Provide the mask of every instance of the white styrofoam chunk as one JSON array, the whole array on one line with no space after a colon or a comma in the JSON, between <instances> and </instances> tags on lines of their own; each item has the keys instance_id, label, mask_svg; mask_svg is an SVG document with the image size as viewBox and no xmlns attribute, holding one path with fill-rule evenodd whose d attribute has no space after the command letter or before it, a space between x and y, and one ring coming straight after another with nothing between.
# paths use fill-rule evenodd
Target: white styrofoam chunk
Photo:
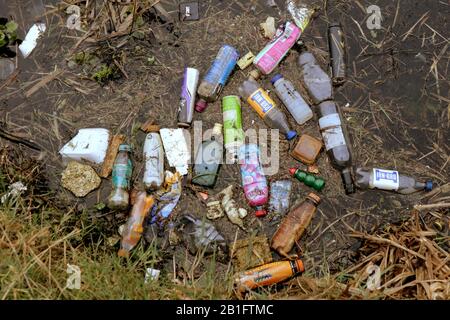
<instances>
[{"instance_id":1,"label":"white styrofoam chunk","mask_svg":"<svg viewBox=\"0 0 450 320\"><path fill-rule=\"evenodd\" d=\"M37 45L37 41L41 34L45 32L46 28L46 27L45 23L38 23L36 24L35 24L31 27L22 43L19 45L19 49L24 57L25 59L29 56L36 46Z\"/></svg>"},{"instance_id":2,"label":"white styrofoam chunk","mask_svg":"<svg viewBox=\"0 0 450 320\"><path fill-rule=\"evenodd\" d=\"M110 137L110 133L109 130L102 128L86 128L84 129L79 129L78 134L71 140L63 146L59 152L64 160L72 159L71 160L79 161L83 159L100 165L104 160L108 146Z\"/></svg>"}]
</instances>

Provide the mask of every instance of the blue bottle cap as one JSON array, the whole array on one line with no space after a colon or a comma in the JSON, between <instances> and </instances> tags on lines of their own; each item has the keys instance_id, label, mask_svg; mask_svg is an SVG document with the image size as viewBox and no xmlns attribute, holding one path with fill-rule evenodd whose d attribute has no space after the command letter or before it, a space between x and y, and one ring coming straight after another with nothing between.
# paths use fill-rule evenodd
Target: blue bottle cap
<instances>
[{"instance_id":1,"label":"blue bottle cap","mask_svg":"<svg viewBox=\"0 0 450 320\"><path fill-rule=\"evenodd\" d=\"M425 191L429 192L430 191L433 189L433 182L431 180L427 180L425 183Z\"/></svg>"},{"instance_id":2,"label":"blue bottle cap","mask_svg":"<svg viewBox=\"0 0 450 320\"><path fill-rule=\"evenodd\" d=\"M291 140L297 136L297 135L296 131L292 130L290 131L286 134L286 138L287 140Z\"/></svg>"},{"instance_id":3,"label":"blue bottle cap","mask_svg":"<svg viewBox=\"0 0 450 320\"><path fill-rule=\"evenodd\" d=\"M275 82L284 77L280 74L276 74L271 80L272 85L276 83Z\"/></svg>"},{"instance_id":4,"label":"blue bottle cap","mask_svg":"<svg viewBox=\"0 0 450 320\"><path fill-rule=\"evenodd\" d=\"M127 144L121 144L119 147L119 151L131 152L131 146Z\"/></svg>"}]
</instances>

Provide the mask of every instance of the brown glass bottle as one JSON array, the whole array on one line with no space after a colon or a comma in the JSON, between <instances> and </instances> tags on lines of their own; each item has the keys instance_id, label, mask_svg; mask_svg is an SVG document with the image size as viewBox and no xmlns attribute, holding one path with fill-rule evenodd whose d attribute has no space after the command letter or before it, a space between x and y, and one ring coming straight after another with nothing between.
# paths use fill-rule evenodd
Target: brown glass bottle
<instances>
[{"instance_id":1,"label":"brown glass bottle","mask_svg":"<svg viewBox=\"0 0 450 320\"><path fill-rule=\"evenodd\" d=\"M289 212L287 216L282 221L278 229L272 238L271 247L283 257L289 257L289 253L292 249L296 241L298 241L310 223L320 201L320 197L314 193L310 193L305 200Z\"/></svg>"}]
</instances>

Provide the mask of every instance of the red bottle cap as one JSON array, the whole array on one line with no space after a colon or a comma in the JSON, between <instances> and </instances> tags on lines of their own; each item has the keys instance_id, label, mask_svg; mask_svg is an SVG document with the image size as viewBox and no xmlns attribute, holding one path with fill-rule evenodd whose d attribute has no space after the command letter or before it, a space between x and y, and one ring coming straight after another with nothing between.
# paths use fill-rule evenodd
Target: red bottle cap
<instances>
[{"instance_id":1,"label":"red bottle cap","mask_svg":"<svg viewBox=\"0 0 450 320\"><path fill-rule=\"evenodd\" d=\"M263 217L267 214L266 210L262 209L258 209L255 213L256 217Z\"/></svg>"},{"instance_id":2,"label":"red bottle cap","mask_svg":"<svg viewBox=\"0 0 450 320\"><path fill-rule=\"evenodd\" d=\"M208 104L207 103L205 100L201 99L198 101L197 102L195 106L195 110L200 113L201 113L206 109Z\"/></svg>"},{"instance_id":3,"label":"red bottle cap","mask_svg":"<svg viewBox=\"0 0 450 320\"><path fill-rule=\"evenodd\" d=\"M295 168L290 168L289 171L291 175L294 175L296 173L297 169Z\"/></svg>"}]
</instances>

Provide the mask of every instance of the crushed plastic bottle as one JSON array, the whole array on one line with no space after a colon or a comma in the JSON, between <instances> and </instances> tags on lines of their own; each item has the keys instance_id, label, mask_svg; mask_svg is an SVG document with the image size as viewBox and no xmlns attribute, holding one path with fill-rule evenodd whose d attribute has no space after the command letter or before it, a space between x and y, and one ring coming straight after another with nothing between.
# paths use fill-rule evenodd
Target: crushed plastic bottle
<instances>
[{"instance_id":1,"label":"crushed plastic bottle","mask_svg":"<svg viewBox=\"0 0 450 320\"><path fill-rule=\"evenodd\" d=\"M376 189L392 191L402 194L409 194L424 190L428 192L433 189L433 183L430 179L424 182L420 182L413 178L399 173L398 171L373 168L374 169L357 168L355 173L356 177L356 186L361 189Z\"/></svg>"},{"instance_id":2,"label":"crushed plastic bottle","mask_svg":"<svg viewBox=\"0 0 450 320\"><path fill-rule=\"evenodd\" d=\"M289 253L293 248L295 243L299 240L311 221L313 216L317 210L317 207L320 202L320 197L313 193L310 193L305 200L289 212L289 213L282 221L279 227L272 238L271 247L281 255L281 256L290 258Z\"/></svg>"},{"instance_id":3,"label":"crushed plastic bottle","mask_svg":"<svg viewBox=\"0 0 450 320\"><path fill-rule=\"evenodd\" d=\"M271 182L270 187L270 198L269 205L270 211L279 214L285 214L289 210L290 204L290 199L292 184L291 180L280 180L278 181Z\"/></svg>"},{"instance_id":4,"label":"crushed plastic bottle","mask_svg":"<svg viewBox=\"0 0 450 320\"><path fill-rule=\"evenodd\" d=\"M113 166L112 179L112 191L108 199L108 208L116 210L124 210L128 208L129 202L129 196L130 182L132 171L132 163L129 154L131 151L131 147L126 144L121 144L119 147L119 152L116 158Z\"/></svg>"},{"instance_id":5,"label":"crushed plastic bottle","mask_svg":"<svg viewBox=\"0 0 450 320\"><path fill-rule=\"evenodd\" d=\"M252 79L247 79L239 88L239 93L258 114L270 128L279 129L285 136L288 141L296 137L297 133L291 129L284 113L277 107L275 103L264 89L260 87L256 81Z\"/></svg>"},{"instance_id":6,"label":"crushed plastic bottle","mask_svg":"<svg viewBox=\"0 0 450 320\"><path fill-rule=\"evenodd\" d=\"M276 74L271 80L272 85L275 87L275 91L280 100L282 101L295 120L299 125L303 124L312 118L313 114L311 109L300 94L294 87L292 83L284 78L281 74Z\"/></svg>"},{"instance_id":7,"label":"crushed plastic bottle","mask_svg":"<svg viewBox=\"0 0 450 320\"><path fill-rule=\"evenodd\" d=\"M204 252L206 254L212 254L215 250L220 250L225 253L228 251L226 240L224 238L211 223L196 218L190 215L185 215L181 218L181 222L184 226L182 231L182 235L189 251L193 254L195 254L199 251Z\"/></svg>"},{"instance_id":8,"label":"crushed plastic bottle","mask_svg":"<svg viewBox=\"0 0 450 320\"><path fill-rule=\"evenodd\" d=\"M194 169L194 174L192 180L193 183L207 187L213 187L217 179L218 171L223 159L223 145L220 140L222 133L222 124L215 123L211 138L203 142L197 153Z\"/></svg>"},{"instance_id":9,"label":"crushed plastic bottle","mask_svg":"<svg viewBox=\"0 0 450 320\"><path fill-rule=\"evenodd\" d=\"M149 133L146 137L144 144L143 150L145 163L145 169L144 173L143 180L144 185L147 190L156 190L160 188L164 181L164 152L160 135L157 133Z\"/></svg>"},{"instance_id":10,"label":"crushed plastic bottle","mask_svg":"<svg viewBox=\"0 0 450 320\"><path fill-rule=\"evenodd\" d=\"M299 57L298 61L302 72L302 79L310 95L314 102L318 107L320 116L319 125L327 153L333 166L340 171L346 193L350 194L354 192L354 185L351 173L352 160L351 147L346 129L343 123L339 108L332 99L332 85L330 77L321 69L313 55L308 52L303 52Z\"/></svg>"},{"instance_id":11,"label":"crushed plastic bottle","mask_svg":"<svg viewBox=\"0 0 450 320\"><path fill-rule=\"evenodd\" d=\"M124 227L122 232L122 236L121 247L118 253L119 256L124 257L128 257L131 250L137 245L141 238L143 231L143 224L145 219L148 215L152 206L154 205L154 198L146 194L146 192L139 192L137 196L135 204L134 204L127 222Z\"/></svg>"},{"instance_id":12,"label":"crushed plastic bottle","mask_svg":"<svg viewBox=\"0 0 450 320\"><path fill-rule=\"evenodd\" d=\"M207 103L217 100L217 99L229 77L236 65L239 58L239 53L234 47L227 45L223 45L219 51L218 54L207 73L200 84L197 92L200 99L196 104L195 109L198 112L203 112L207 107Z\"/></svg>"},{"instance_id":13,"label":"crushed plastic bottle","mask_svg":"<svg viewBox=\"0 0 450 320\"><path fill-rule=\"evenodd\" d=\"M266 211L263 207L268 201L268 187L266 178L260 164L260 152L258 146L254 144L249 144L247 145L242 145L240 149L239 159L242 181L244 192L250 206L256 207L255 215L258 217L262 217L266 215Z\"/></svg>"}]
</instances>

